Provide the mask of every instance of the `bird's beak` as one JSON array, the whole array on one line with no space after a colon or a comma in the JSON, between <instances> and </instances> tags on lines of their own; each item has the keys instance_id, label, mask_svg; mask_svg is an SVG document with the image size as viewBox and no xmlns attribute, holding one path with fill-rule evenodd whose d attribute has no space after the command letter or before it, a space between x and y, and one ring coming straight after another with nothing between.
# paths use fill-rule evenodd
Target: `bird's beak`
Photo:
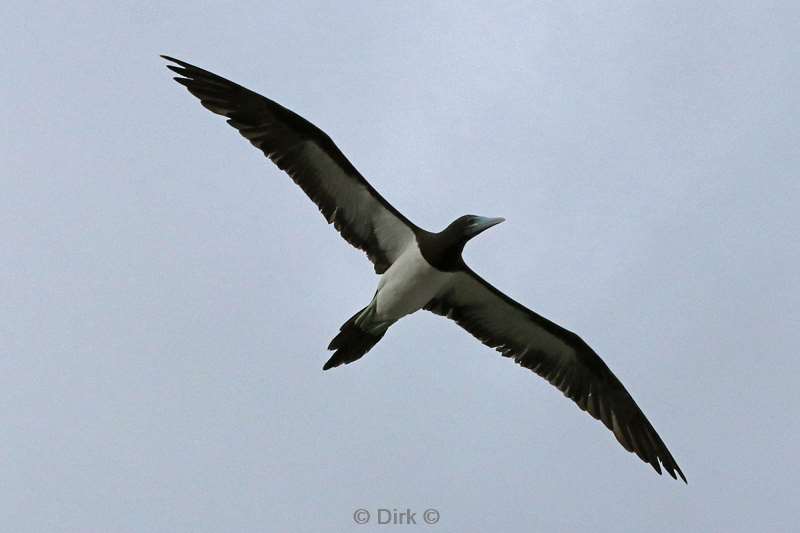
<instances>
[{"instance_id":1,"label":"bird's beak","mask_svg":"<svg viewBox=\"0 0 800 533\"><path fill-rule=\"evenodd\" d=\"M476 221L472 225L470 228L472 237L500 223L505 221L505 218L499 217L494 218L490 217L477 217Z\"/></svg>"}]
</instances>

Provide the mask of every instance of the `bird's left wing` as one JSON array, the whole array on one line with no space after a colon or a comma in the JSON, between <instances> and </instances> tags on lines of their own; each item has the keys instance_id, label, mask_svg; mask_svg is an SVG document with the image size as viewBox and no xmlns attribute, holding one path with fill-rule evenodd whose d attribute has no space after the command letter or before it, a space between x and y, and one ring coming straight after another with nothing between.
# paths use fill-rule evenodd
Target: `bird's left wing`
<instances>
[{"instance_id":1,"label":"bird's left wing","mask_svg":"<svg viewBox=\"0 0 800 533\"><path fill-rule=\"evenodd\" d=\"M297 114L273 101L217 75L180 60L165 56L161 56L174 64L167 67L181 76L174 79L200 100L203 106L213 112L228 118L227 122L292 178L316 204L326 220L333 225L348 242L367 253L377 273L384 273L414 237L415 226L389 203L370 185L324 132Z\"/></svg>"},{"instance_id":2,"label":"bird's left wing","mask_svg":"<svg viewBox=\"0 0 800 533\"><path fill-rule=\"evenodd\" d=\"M538 315L504 294L466 267L465 271L455 273L449 286L426 306L427 310L450 318L486 345L513 359L522 366L534 371L560 390L581 408L604 423L626 450L635 453L661 474L661 464L674 479L677 473L686 482L685 476L664 443L623 385L602 360L579 336Z\"/></svg>"}]
</instances>

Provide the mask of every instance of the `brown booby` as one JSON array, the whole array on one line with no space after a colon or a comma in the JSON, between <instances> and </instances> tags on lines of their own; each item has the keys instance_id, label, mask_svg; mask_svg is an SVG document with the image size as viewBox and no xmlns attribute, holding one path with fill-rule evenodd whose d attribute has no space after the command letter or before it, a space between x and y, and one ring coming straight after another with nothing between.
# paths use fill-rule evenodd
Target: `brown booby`
<instances>
[{"instance_id":1,"label":"brown booby","mask_svg":"<svg viewBox=\"0 0 800 533\"><path fill-rule=\"evenodd\" d=\"M687 480L671 453L619 379L580 337L526 308L481 278L466 265L461 254L467 241L505 219L464 215L438 233L426 231L408 220L372 187L323 131L293 112L271 100L206 70L167 56L161 56L173 64L167 66L180 76L173 79L188 89L208 110L228 118L227 122L294 180L347 241L365 252L381 276L373 299L345 323L327 348L335 352L322 369L353 362L368 352L384 335L388 328L403 316L424 309L451 319L486 345L543 377L596 419L601 420L626 450L634 453L661 474L662 466L673 478Z\"/></svg>"}]
</instances>

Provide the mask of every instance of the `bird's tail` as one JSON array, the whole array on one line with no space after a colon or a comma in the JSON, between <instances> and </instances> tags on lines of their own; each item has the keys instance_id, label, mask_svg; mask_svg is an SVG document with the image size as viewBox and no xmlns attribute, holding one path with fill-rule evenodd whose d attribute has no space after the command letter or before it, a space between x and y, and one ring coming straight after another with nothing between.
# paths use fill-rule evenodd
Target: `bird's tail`
<instances>
[{"instance_id":1,"label":"bird's tail","mask_svg":"<svg viewBox=\"0 0 800 533\"><path fill-rule=\"evenodd\" d=\"M374 313L372 304L358 312L341 326L339 334L332 340L328 347L329 350L335 350L335 354L323 365L323 370L352 362L362 357L381 339L392 322L370 323L369 319Z\"/></svg>"}]
</instances>

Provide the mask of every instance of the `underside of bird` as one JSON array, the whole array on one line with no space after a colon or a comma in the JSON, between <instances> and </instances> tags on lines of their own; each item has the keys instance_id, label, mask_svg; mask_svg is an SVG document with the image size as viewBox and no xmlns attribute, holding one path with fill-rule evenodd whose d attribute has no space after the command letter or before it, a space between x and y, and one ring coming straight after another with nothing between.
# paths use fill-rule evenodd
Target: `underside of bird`
<instances>
[{"instance_id":1,"label":"underside of bird","mask_svg":"<svg viewBox=\"0 0 800 533\"><path fill-rule=\"evenodd\" d=\"M663 467L671 477L687 480L673 456L623 384L594 350L579 336L533 311L487 282L465 264L460 254L467 240L504 220L465 214L439 233L426 232L398 211L365 179L325 132L298 114L265 97L216 74L166 55L169 69L178 75L174 80L188 90L207 109L226 118L228 123L283 171L309 196L325 219L348 243L365 252L381 279L373 300L344 324L328 348L335 352L322 368L326 369L358 360L380 341L388 328L400 318L422 309L450 319L485 345L545 379L590 416L602 422L626 450L635 454L660 474Z\"/></svg>"}]
</instances>

